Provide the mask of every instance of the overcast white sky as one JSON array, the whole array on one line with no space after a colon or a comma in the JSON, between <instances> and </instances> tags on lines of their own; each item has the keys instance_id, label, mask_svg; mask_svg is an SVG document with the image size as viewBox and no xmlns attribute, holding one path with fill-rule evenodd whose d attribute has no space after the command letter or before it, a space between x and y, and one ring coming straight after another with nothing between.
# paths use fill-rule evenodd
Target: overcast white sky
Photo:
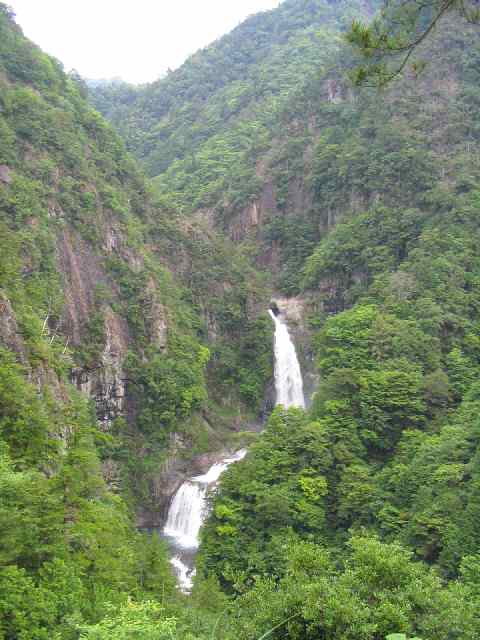
<instances>
[{"instance_id":1,"label":"overcast white sky","mask_svg":"<svg viewBox=\"0 0 480 640\"><path fill-rule=\"evenodd\" d=\"M74 68L84 77L95 79L119 76L130 82L139 83L155 80L169 68L175 69L191 54L232 29L249 15L278 6L281 0L5 0L14 10L24 33L45 51L62 61L67 71Z\"/></svg>"}]
</instances>

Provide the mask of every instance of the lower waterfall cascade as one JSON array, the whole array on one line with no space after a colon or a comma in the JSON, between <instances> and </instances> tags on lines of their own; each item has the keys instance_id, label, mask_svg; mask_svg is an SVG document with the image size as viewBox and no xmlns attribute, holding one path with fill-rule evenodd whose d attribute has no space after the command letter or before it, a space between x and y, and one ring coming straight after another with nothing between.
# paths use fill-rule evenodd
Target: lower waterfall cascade
<instances>
[{"instance_id":1,"label":"lower waterfall cascade","mask_svg":"<svg viewBox=\"0 0 480 640\"><path fill-rule=\"evenodd\" d=\"M221 475L230 465L243 459L248 451L242 449L212 465L205 474L191 477L182 484L174 495L170 505L163 533L169 542L173 554L171 559L177 578L180 590L187 593L191 590L195 573L194 564L195 555L199 545L199 531L207 515L207 500L208 492L213 490ZM270 308L269 312L275 324L275 347L274 345L276 404L286 407L305 407L302 375L295 348L286 325Z\"/></svg>"},{"instance_id":2,"label":"lower waterfall cascade","mask_svg":"<svg viewBox=\"0 0 480 640\"><path fill-rule=\"evenodd\" d=\"M221 474L227 469L229 465L243 459L247 452L243 448L231 456L213 464L205 474L193 477L183 483L175 494L171 502L163 532L169 541L174 553L171 562L175 570L181 591L188 592L191 588L194 574L193 559L199 544L198 534L201 526L207 514L207 493L213 489Z\"/></svg>"}]
</instances>

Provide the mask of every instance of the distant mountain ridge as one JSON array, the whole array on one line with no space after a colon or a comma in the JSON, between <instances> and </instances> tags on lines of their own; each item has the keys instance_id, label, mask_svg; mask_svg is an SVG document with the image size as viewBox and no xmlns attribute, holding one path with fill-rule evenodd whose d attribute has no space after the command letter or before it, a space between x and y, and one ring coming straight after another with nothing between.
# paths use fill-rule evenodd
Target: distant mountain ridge
<instances>
[{"instance_id":1,"label":"distant mountain ridge","mask_svg":"<svg viewBox=\"0 0 480 640\"><path fill-rule=\"evenodd\" d=\"M115 86L110 100L108 86L92 92L91 101L122 133L129 149L142 160L150 176L155 176L163 172L175 161L194 153L212 133L232 126L246 109L251 109L256 105L261 108L262 101L294 88L323 58L321 48L330 44L316 32L326 28L335 33L349 25L349 16L358 14L350 2L328 2L324 0L286 0L276 9L251 16L227 35L191 56L181 67L164 78L138 90L131 86L120 91ZM177 128L183 128L183 138L176 133Z\"/></svg>"},{"instance_id":2,"label":"distant mountain ridge","mask_svg":"<svg viewBox=\"0 0 480 640\"><path fill-rule=\"evenodd\" d=\"M89 79L87 78L84 80L88 87L95 88L107 86L115 86L120 85L127 84L125 80L118 76L114 76L116 77L109 78Z\"/></svg>"}]
</instances>

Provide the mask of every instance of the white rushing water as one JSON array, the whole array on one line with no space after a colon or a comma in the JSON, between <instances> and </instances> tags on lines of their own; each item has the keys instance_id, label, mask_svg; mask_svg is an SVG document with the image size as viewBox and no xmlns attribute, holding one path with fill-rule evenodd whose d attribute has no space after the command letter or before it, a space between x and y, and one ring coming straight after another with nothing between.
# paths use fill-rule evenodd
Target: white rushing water
<instances>
[{"instance_id":1,"label":"white rushing water","mask_svg":"<svg viewBox=\"0 0 480 640\"><path fill-rule=\"evenodd\" d=\"M172 557L170 561L175 571L177 578L179 587L181 591L185 593L189 593L193 586L193 578L195 575L195 569L192 569L187 563L183 561L181 555L177 555Z\"/></svg>"},{"instance_id":2,"label":"white rushing water","mask_svg":"<svg viewBox=\"0 0 480 640\"><path fill-rule=\"evenodd\" d=\"M193 477L183 483L173 497L163 531L169 541L174 554L171 561L176 573L180 589L186 593L191 590L193 576L195 575L194 560L199 543L199 531L207 515L207 498L209 490L212 490L223 472L232 464L242 459L246 454L246 450L240 450L232 456L214 464L205 474ZM285 407L305 407L302 376L294 345L290 337L286 324L270 310L270 314L275 324L275 373L276 403Z\"/></svg>"},{"instance_id":3,"label":"white rushing water","mask_svg":"<svg viewBox=\"0 0 480 640\"><path fill-rule=\"evenodd\" d=\"M198 547L198 532L202 523L202 518L204 509L207 486L190 481L186 481L180 487L174 496L169 509L168 514L167 521L164 528L164 534L172 538L178 546L186 549Z\"/></svg>"},{"instance_id":4,"label":"white rushing water","mask_svg":"<svg viewBox=\"0 0 480 640\"><path fill-rule=\"evenodd\" d=\"M242 459L246 454L246 450L240 450L232 456L214 464L205 474L193 477L182 484L174 496L169 509L166 523L163 532L169 539L172 547L178 552L170 559L178 578L180 587L183 591L187 592L191 589L194 572L193 567L193 558L199 544L199 530L204 521L207 514L207 492L212 489L222 473L227 469L229 465Z\"/></svg>"},{"instance_id":5,"label":"white rushing water","mask_svg":"<svg viewBox=\"0 0 480 640\"><path fill-rule=\"evenodd\" d=\"M295 347L290 337L287 326L272 310L268 310L275 324L275 366L274 371L275 377L276 399L276 404L282 405L286 408L291 407L305 407L305 402L303 388L303 381L300 367L296 353Z\"/></svg>"}]
</instances>

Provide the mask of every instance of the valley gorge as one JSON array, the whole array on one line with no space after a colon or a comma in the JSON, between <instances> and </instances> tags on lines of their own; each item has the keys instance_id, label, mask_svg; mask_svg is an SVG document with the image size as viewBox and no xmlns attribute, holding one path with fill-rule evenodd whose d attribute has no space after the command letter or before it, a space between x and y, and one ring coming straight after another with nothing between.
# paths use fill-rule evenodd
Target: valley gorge
<instances>
[{"instance_id":1,"label":"valley gorge","mask_svg":"<svg viewBox=\"0 0 480 640\"><path fill-rule=\"evenodd\" d=\"M480 478L479 474L480 270L480 32L473 8L446 11L413 53L408 66L380 89L354 81L371 60L379 74L386 72L371 33L358 31L371 46L370 57L361 58L351 30L378 18L377 30L397 24L380 3L320 0L283 0L276 9L255 14L158 81L144 85L83 79L25 38L10 6L0 4L0 640L210 640L216 638L251 640L476 640L480 635ZM419 4L409 0L410 14L400 17L406 31L388 37L405 38ZM440 6L421 5L416 35Z\"/></svg>"}]
</instances>

